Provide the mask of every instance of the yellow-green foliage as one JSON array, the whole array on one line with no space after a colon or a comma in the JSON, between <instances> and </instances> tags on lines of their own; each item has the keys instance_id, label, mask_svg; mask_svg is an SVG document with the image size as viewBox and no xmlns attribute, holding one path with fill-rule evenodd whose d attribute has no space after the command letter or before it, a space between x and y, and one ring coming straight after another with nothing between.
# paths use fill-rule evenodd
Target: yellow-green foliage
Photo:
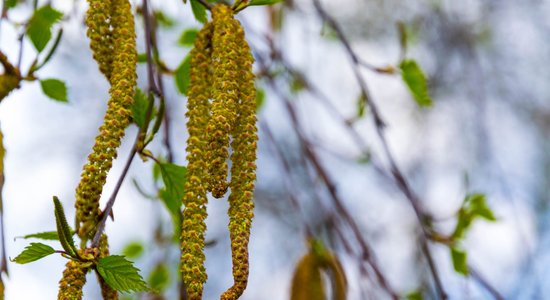
<instances>
[{"instance_id":1,"label":"yellow-green foliage","mask_svg":"<svg viewBox=\"0 0 550 300\"><path fill-rule=\"evenodd\" d=\"M99 134L96 138L92 153L88 157L88 161L84 168L79 185L76 191L76 206L77 212L76 221L77 233L84 241L92 233L97 223L99 215L99 199L109 171L112 165L112 161L116 156L125 129L129 123L131 114L131 109L136 81L136 71L137 55L136 50L134 20L129 0L111 0L112 10L111 20L113 44L113 53L110 95L111 95L104 121L99 130ZM99 41L91 40L92 44ZM99 61L100 67L103 62Z\"/></svg>"},{"instance_id":2,"label":"yellow-green foliage","mask_svg":"<svg viewBox=\"0 0 550 300\"><path fill-rule=\"evenodd\" d=\"M207 150L206 139L206 127L208 123L210 106L209 101L210 96L211 60L212 47L211 43L213 24L208 22L198 34L191 55L190 86L188 94L188 111L186 115L188 119L187 126L189 137L187 143L188 177L185 187L186 193L183 200L185 207L183 213L183 224L181 242L182 258L181 256L183 278L187 288L189 299L202 299L203 285L207 278L204 263L205 257L203 252L204 246L204 234L206 230L205 220L206 216L206 184L207 169L206 154Z\"/></svg>"},{"instance_id":3,"label":"yellow-green foliage","mask_svg":"<svg viewBox=\"0 0 550 300\"><path fill-rule=\"evenodd\" d=\"M86 281L86 275L88 268L84 263L71 260L69 260L66 265L66 267L63 272L63 276L59 283L59 287L58 300L77 300L82 299L82 289Z\"/></svg>"},{"instance_id":4,"label":"yellow-green foliage","mask_svg":"<svg viewBox=\"0 0 550 300\"><path fill-rule=\"evenodd\" d=\"M182 274L187 287L189 299L202 299L202 289L207 277L204 267L204 243L207 191L217 198L223 197L229 186L231 188L229 199L229 225L232 253L234 285L221 296L222 299L238 299L246 288L249 270L248 257L248 244L253 213L253 193L254 189L257 134L256 121L256 93L252 68L253 59L241 25L234 17L232 9L225 5L215 5L212 10L212 22L206 24L197 37L194 48L191 53L190 89L188 95L188 120L187 125L189 136L187 148L188 170L188 178L184 202L182 238ZM227 183L229 146L233 148L231 174L231 181Z\"/></svg>"}]
</instances>

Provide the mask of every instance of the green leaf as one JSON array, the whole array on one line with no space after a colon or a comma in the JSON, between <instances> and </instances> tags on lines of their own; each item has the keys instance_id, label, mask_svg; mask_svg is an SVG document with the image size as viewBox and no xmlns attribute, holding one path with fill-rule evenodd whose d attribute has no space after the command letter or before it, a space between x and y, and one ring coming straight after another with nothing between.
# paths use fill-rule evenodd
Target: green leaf
<instances>
[{"instance_id":1,"label":"green leaf","mask_svg":"<svg viewBox=\"0 0 550 300\"><path fill-rule=\"evenodd\" d=\"M135 259L139 257L143 254L144 249L142 243L138 242L132 242L128 244L127 244L123 250L123 252L124 256L130 258Z\"/></svg>"},{"instance_id":2,"label":"green leaf","mask_svg":"<svg viewBox=\"0 0 550 300\"><path fill-rule=\"evenodd\" d=\"M206 10L204 6L197 0L191 0L190 2L193 13L197 21L198 21L204 24L205 23L207 22Z\"/></svg>"},{"instance_id":3,"label":"green leaf","mask_svg":"<svg viewBox=\"0 0 550 300\"><path fill-rule=\"evenodd\" d=\"M161 199L163 199L169 210L174 214L180 214L181 200L184 195L184 187L186 179L187 171L187 167L180 166L170 163L161 163L160 166L161 175L165 186L165 190L161 190Z\"/></svg>"},{"instance_id":4,"label":"green leaf","mask_svg":"<svg viewBox=\"0 0 550 300\"><path fill-rule=\"evenodd\" d=\"M40 83L43 91L45 95L52 99L62 102L68 102L67 95L67 88L64 82L57 79L43 79L45 80L40 80Z\"/></svg>"},{"instance_id":5,"label":"green leaf","mask_svg":"<svg viewBox=\"0 0 550 300\"><path fill-rule=\"evenodd\" d=\"M11 8L15 7L18 3L20 1L16 0L8 0L4 2L6 3L5 4L7 8Z\"/></svg>"},{"instance_id":6,"label":"green leaf","mask_svg":"<svg viewBox=\"0 0 550 300\"><path fill-rule=\"evenodd\" d=\"M138 63L146 63L147 61L147 54L145 53L139 53L137 59Z\"/></svg>"},{"instance_id":7,"label":"green leaf","mask_svg":"<svg viewBox=\"0 0 550 300\"><path fill-rule=\"evenodd\" d=\"M180 37L178 43L183 46L193 46L195 40L199 30L195 28L184 30Z\"/></svg>"},{"instance_id":8,"label":"green leaf","mask_svg":"<svg viewBox=\"0 0 550 300\"><path fill-rule=\"evenodd\" d=\"M414 291L407 294L406 297L407 300L424 300L423 295L421 290L416 290L418 291Z\"/></svg>"},{"instance_id":9,"label":"green leaf","mask_svg":"<svg viewBox=\"0 0 550 300\"><path fill-rule=\"evenodd\" d=\"M42 7L35 11L33 15L30 19L28 23L27 30L27 34L31 40L31 41L39 53L42 51L50 40L52 35L51 30L52 26L59 21L63 17L62 13L54 9L49 5L47 5Z\"/></svg>"},{"instance_id":10,"label":"green leaf","mask_svg":"<svg viewBox=\"0 0 550 300\"><path fill-rule=\"evenodd\" d=\"M274 4L284 1L282 0L251 0L248 6L253 6L270 5Z\"/></svg>"},{"instance_id":11,"label":"green leaf","mask_svg":"<svg viewBox=\"0 0 550 300\"><path fill-rule=\"evenodd\" d=\"M163 291L168 287L170 279L170 273L168 267L163 263L158 263L149 275L148 279L148 283L152 290L159 292Z\"/></svg>"},{"instance_id":12,"label":"green leaf","mask_svg":"<svg viewBox=\"0 0 550 300\"><path fill-rule=\"evenodd\" d=\"M487 220L488 221L495 221L497 220L492 211L489 207L486 202L486 198L484 194L473 194L468 196L466 201L468 201L473 215L478 216Z\"/></svg>"},{"instance_id":13,"label":"green leaf","mask_svg":"<svg viewBox=\"0 0 550 300\"><path fill-rule=\"evenodd\" d=\"M57 230L60 242L63 248L69 255L73 257L77 257L77 252L72 234L73 231L68 224L65 215L63 207L59 199L55 196L53 197L54 207L54 211L56 220Z\"/></svg>"},{"instance_id":14,"label":"green leaf","mask_svg":"<svg viewBox=\"0 0 550 300\"><path fill-rule=\"evenodd\" d=\"M23 252L14 259L12 261L20 264L24 264L35 261L52 254L56 251L51 247L47 245L40 243L32 243L25 248Z\"/></svg>"},{"instance_id":15,"label":"green leaf","mask_svg":"<svg viewBox=\"0 0 550 300\"><path fill-rule=\"evenodd\" d=\"M259 111L263 105L264 105L266 96L265 91L264 89L258 88L257 87L256 96L256 110Z\"/></svg>"},{"instance_id":16,"label":"green leaf","mask_svg":"<svg viewBox=\"0 0 550 300\"><path fill-rule=\"evenodd\" d=\"M365 93L361 93L357 101L357 118L362 118L365 114L365 110L367 102L368 101L365 95Z\"/></svg>"},{"instance_id":17,"label":"green leaf","mask_svg":"<svg viewBox=\"0 0 550 300\"><path fill-rule=\"evenodd\" d=\"M400 68L402 72L402 77L412 94L415 100L419 106L426 107L431 105L432 101L428 93L427 82L424 74L415 60L405 60L400 63Z\"/></svg>"},{"instance_id":18,"label":"green leaf","mask_svg":"<svg viewBox=\"0 0 550 300\"><path fill-rule=\"evenodd\" d=\"M123 256L111 255L99 259L97 266L98 271L101 276L110 287L118 291L125 292L139 292L147 290L147 286L140 275L138 269L134 267L132 262L127 260Z\"/></svg>"},{"instance_id":19,"label":"green leaf","mask_svg":"<svg viewBox=\"0 0 550 300\"><path fill-rule=\"evenodd\" d=\"M451 247L451 256L454 268L456 272L465 276L469 274L467 263L467 253L464 251L455 247Z\"/></svg>"},{"instance_id":20,"label":"green leaf","mask_svg":"<svg viewBox=\"0 0 550 300\"><path fill-rule=\"evenodd\" d=\"M162 27L169 28L174 26L176 21L166 15L161 11L159 10L155 10L154 13L154 15L157 21Z\"/></svg>"},{"instance_id":21,"label":"green leaf","mask_svg":"<svg viewBox=\"0 0 550 300\"><path fill-rule=\"evenodd\" d=\"M59 235L58 237L57 231L46 231L48 232L43 232L31 234L26 235L21 238L27 239L32 238L33 238L45 240L59 240Z\"/></svg>"},{"instance_id":22,"label":"green leaf","mask_svg":"<svg viewBox=\"0 0 550 300\"><path fill-rule=\"evenodd\" d=\"M139 128L145 129L145 125L147 109L149 104L148 102L147 95L145 95L141 89L137 88L136 87L136 91L134 95L134 100L132 106L133 119L136 124Z\"/></svg>"},{"instance_id":23,"label":"green leaf","mask_svg":"<svg viewBox=\"0 0 550 300\"><path fill-rule=\"evenodd\" d=\"M181 94L186 95L188 90L190 79L190 68L191 56L187 55L175 72L175 77L174 79L178 90Z\"/></svg>"}]
</instances>

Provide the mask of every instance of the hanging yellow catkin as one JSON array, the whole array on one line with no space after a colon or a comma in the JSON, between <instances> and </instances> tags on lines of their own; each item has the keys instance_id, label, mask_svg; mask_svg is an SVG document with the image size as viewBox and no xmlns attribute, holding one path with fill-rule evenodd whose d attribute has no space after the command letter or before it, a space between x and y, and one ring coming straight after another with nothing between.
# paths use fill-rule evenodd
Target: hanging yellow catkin
<instances>
[{"instance_id":1,"label":"hanging yellow catkin","mask_svg":"<svg viewBox=\"0 0 550 300\"><path fill-rule=\"evenodd\" d=\"M90 264L72 260L70 260L66 263L66 267L63 272L63 276L59 283L58 300L78 300L82 299L83 294L82 290L84 285L86 282L86 275L89 269Z\"/></svg>"},{"instance_id":2,"label":"hanging yellow catkin","mask_svg":"<svg viewBox=\"0 0 550 300\"><path fill-rule=\"evenodd\" d=\"M211 119L207 127L207 131L209 139L209 163L208 168L210 176L210 184L209 189L214 197L219 198L223 197L227 190L228 186L227 181L228 169L227 160L229 155L228 151L231 131L236 119L236 107L238 99L238 91L239 87L237 82L238 70L237 60L238 56L236 52L239 46L235 41L235 37L234 26L232 26L233 12L230 7L222 4L213 7L212 12L214 31L212 39L213 49L212 54L213 82Z\"/></svg>"},{"instance_id":3,"label":"hanging yellow catkin","mask_svg":"<svg viewBox=\"0 0 550 300\"><path fill-rule=\"evenodd\" d=\"M249 269L248 245L253 215L253 196L255 179L257 138L256 115L256 91L252 69L253 59L250 49L245 39L244 31L239 21L232 19L230 23L232 28L236 46L235 53L237 68L236 76L238 89L237 118L231 133L233 138L231 145L233 152L231 156L232 161L229 203L229 227L231 243L234 285L222 295L222 299L238 299L246 288L248 279Z\"/></svg>"},{"instance_id":4,"label":"hanging yellow catkin","mask_svg":"<svg viewBox=\"0 0 550 300\"><path fill-rule=\"evenodd\" d=\"M188 163L187 172L188 179L185 184L183 219L181 238L181 270L189 300L198 300L202 299L203 286L207 278L206 271L204 265L205 257L203 252L204 248L204 242L207 197L207 169L206 154L207 150L206 137L206 129L209 119L211 74L212 36L213 24L208 22L198 34L194 43L194 47L191 51L190 86L188 93L187 114L187 127L189 134L186 151Z\"/></svg>"},{"instance_id":5,"label":"hanging yellow catkin","mask_svg":"<svg viewBox=\"0 0 550 300\"><path fill-rule=\"evenodd\" d=\"M113 54L110 95L107 111L94 144L92 152L88 157L88 161L84 167L80 182L76 190L76 227L78 235L83 241L87 240L89 235L93 233L100 214L99 207L99 200L109 171L112 165L112 160L116 157L118 148L124 135L124 131L129 123L131 115L131 108L137 77L136 73L137 55L136 50L134 20L129 0L112 0L112 13L111 20L113 43Z\"/></svg>"},{"instance_id":6,"label":"hanging yellow catkin","mask_svg":"<svg viewBox=\"0 0 550 300\"><path fill-rule=\"evenodd\" d=\"M112 9L115 7L112 4L113 0L88 0L89 8L86 15L87 35L91 41L90 46L93 53L93 57L98 63L100 71L104 74L106 78L110 81L111 74L112 70L113 54L114 49L112 32L111 28L113 13Z\"/></svg>"},{"instance_id":7,"label":"hanging yellow catkin","mask_svg":"<svg viewBox=\"0 0 550 300\"><path fill-rule=\"evenodd\" d=\"M21 82L21 78L19 70L12 65L8 60L4 53L0 51L0 62L4 68L4 73L0 75L0 101L4 99L12 91L18 87L20 82Z\"/></svg>"},{"instance_id":8,"label":"hanging yellow catkin","mask_svg":"<svg viewBox=\"0 0 550 300\"><path fill-rule=\"evenodd\" d=\"M303 257L298 263L295 270L292 281L290 300L325 300L325 289L324 287L318 260L314 254L310 252Z\"/></svg>"}]
</instances>

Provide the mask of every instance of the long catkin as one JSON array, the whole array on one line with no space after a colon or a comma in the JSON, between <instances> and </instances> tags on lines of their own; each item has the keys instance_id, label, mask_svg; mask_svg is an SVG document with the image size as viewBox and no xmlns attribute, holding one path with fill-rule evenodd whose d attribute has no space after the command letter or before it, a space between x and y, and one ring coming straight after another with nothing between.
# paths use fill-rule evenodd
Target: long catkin
<instances>
[{"instance_id":1,"label":"long catkin","mask_svg":"<svg viewBox=\"0 0 550 300\"><path fill-rule=\"evenodd\" d=\"M207 23L197 35L191 54L190 87L188 94L187 128L189 133L186 150L188 163L187 172L187 180L185 184L183 219L181 238L181 272L186 286L189 300L196 300L202 299L203 286L207 278L206 271L204 265L205 257L203 252L204 248L204 236L206 229L205 221L206 217L207 191L207 169L206 154L207 150L206 137L206 128L209 121L210 109L209 99L210 97L212 46L211 42L213 27L212 23Z\"/></svg>"},{"instance_id":2,"label":"long catkin","mask_svg":"<svg viewBox=\"0 0 550 300\"><path fill-rule=\"evenodd\" d=\"M116 158L118 148L124 135L124 130L129 124L131 113L131 108L137 76L136 72L137 56L135 38L134 20L129 0L112 0L112 12L110 23L112 28L113 50L112 73L110 77L111 86L110 91L110 98L105 116L91 153L81 175L81 180L76 190L76 226L78 235L83 241L87 240L89 235L93 233L100 214L99 201L108 173L112 165L112 160ZM91 40L92 45L98 41Z\"/></svg>"}]
</instances>

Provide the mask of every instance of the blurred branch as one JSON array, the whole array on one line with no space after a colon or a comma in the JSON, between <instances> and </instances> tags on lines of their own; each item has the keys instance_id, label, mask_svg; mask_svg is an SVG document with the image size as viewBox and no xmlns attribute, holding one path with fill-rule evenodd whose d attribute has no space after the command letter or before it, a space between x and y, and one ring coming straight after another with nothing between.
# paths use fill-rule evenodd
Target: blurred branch
<instances>
[{"instance_id":1,"label":"blurred branch","mask_svg":"<svg viewBox=\"0 0 550 300\"><path fill-rule=\"evenodd\" d=\"M397 165L387 142L384 132L385 125L377 106L370 94L365 81L359 69L360 64L360 60L354 51L339 25L336 22L322 7L319 0L313 0L314 5L320 17L334 29L338 38L345 48L352 61L353 71L357 80L364 98L367 99L367 104L370 108L374 119L376 130L387 158L390 164L390 171L394 179L396 184L409 201L421 226L422 234L420 238L421 247L427 260L430 270L432 274L437 292L440 299L449 299L444 289L432 255L428 243L428 233L426 229L426 223L428 219L422 210L419 200L410 188L403 174Z\"/></svg>"}]
</instances>

